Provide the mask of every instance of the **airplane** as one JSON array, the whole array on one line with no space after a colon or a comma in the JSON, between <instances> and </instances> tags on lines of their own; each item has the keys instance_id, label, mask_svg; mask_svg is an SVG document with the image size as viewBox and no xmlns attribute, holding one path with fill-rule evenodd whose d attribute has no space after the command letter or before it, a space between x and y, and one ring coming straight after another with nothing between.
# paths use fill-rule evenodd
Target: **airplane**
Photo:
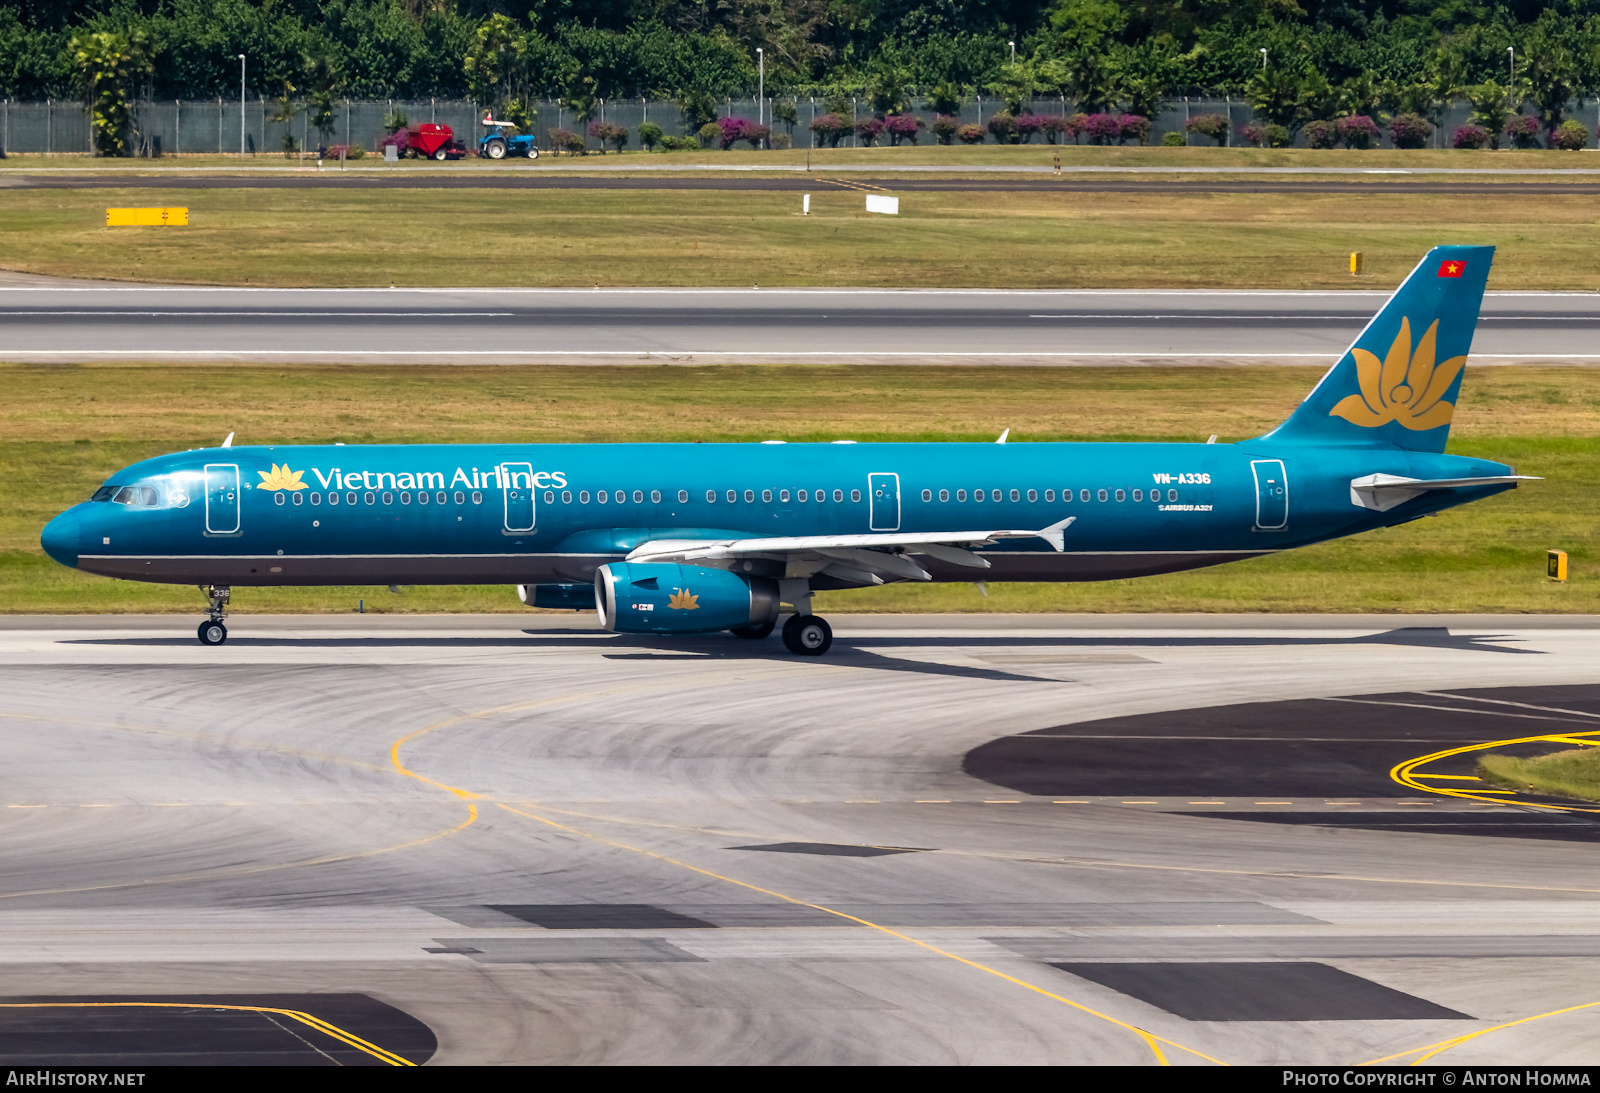
<instances>
[{"instance_id":1,"label":"airplane","mask_svg":"<svg viewBox=\"0 0 1600 1093\"><path fill-rule=\"evenodd\" d=\"M783 615L782 639L792 653L820 657L832 644L831 626L812 611L813 593L907 581L1094 581L1172 572L1254 557L1398 524L1511 489L1530 478L1501 463L1443 453L1494 252L1490 246L1433 247L1289 418L1265 436L1234 443L1004 443L927 443L563 444L231 446L169 454L128 466L42 529L41 546L59 563L120 580L197 584L209 599L198 640L221 646L233 586L509 584L531 607L593 609L609 631L670 636L727 630L746 640L767 638Z\"/></svg>"}]
</instances>

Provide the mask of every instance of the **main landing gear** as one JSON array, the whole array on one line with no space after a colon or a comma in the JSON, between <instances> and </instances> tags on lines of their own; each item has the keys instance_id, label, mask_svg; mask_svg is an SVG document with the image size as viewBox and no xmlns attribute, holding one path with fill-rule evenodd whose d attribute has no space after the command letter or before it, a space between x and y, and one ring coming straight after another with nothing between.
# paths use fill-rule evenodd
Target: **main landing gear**
<instances>
[{"instance_id":1,"label":"main landing gear","mask_svg":"<svg viewBox=\"0 0 1600 1093\"><path fill-rule=\"evenodd\" d=\"M226 616L226 608L230 599L232 589L228 586L213 586L199 586L207 595L209 602L208 619L200 624L196 635L201 644L209 646L220 646L227 640L227 631L223 621Z\"/></svg>"},{"instance_id":2,"label":"main landing gear","mask_svg":"<svg viewBox=\"0 0 1600 1093\"><path fill-rule=\"evenodd\" d=\"M782 630L782 638L785 645L791 652L801 655L820 656L827 652L833 640L830 625L820 616L795 614L789 617Z\"/></svg>"}]
</instances>

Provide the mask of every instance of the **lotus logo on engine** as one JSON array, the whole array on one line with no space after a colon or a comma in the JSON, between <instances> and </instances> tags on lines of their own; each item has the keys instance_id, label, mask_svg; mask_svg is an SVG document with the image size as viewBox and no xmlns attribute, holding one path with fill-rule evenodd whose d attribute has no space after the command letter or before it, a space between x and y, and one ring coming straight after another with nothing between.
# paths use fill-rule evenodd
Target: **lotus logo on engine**
<instances>
[{"instance_id":1,"label":"lotus logo on engine","mask_svg":"<svg viewBox=\"0 0 1600 1093\"><path fill-rule=\"evenodd\" d=\"M675 589L674 594L669 598L668 606L675 610L698 610L698 596L691 594L687 588L682 589Z\"/></svg>"}]
</instances>

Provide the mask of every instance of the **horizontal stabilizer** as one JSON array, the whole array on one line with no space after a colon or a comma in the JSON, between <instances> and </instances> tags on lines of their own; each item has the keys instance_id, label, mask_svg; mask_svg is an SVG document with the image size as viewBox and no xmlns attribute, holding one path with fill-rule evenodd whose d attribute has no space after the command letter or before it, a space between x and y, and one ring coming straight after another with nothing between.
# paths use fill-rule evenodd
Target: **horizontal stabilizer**
<instances>
[{"instance_id":1,"label":"horizontal stabilizer","mask_svg":"<svg viewBox=\"0 0 1600 1093\"><path fill-rule=\"evenodd\" d=\"M1514 475L1440 479L1418 479L1379 473L1350 480L1351 504L1380 512L1387 511L1403 503L1432 490L1469 488L1500 485L1514 485L1521 481L1540 481L1539 477Z\"/></svg>"}]
</instances>

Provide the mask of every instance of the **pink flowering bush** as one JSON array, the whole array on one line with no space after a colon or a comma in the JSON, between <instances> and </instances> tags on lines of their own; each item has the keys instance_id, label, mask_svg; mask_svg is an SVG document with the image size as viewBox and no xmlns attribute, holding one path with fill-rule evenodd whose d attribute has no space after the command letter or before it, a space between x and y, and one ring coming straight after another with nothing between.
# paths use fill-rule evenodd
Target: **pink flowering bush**
<instances>
[{"instance_id":1,"label":"pink flowering bush","mask_svg":"<svg viewBox=\"0 0 1600 1093\"><path fill-rule=\"evenodd\" d=\"M925 123L915 115L901 115L889 116L885 121L887 134L890 138L892 146L898 146L905 140L914 145L918 143L919 132L925 127Z\"/></svg>"},{"instance_id":2,"label":"pink flowering bush","mask_svg":"<svg viewBox=\"0 0 1600 1093\"><path fill-rule=\"evenodd\" d=\"M878 139L882 137L887 128L886 122L882 119L874 117L859 120L854 127L855 134L864 146L872 147Z\"/></svg>"},{"instance_id":3,"label":"pink flowering bush","mask_svg":"<svg viewBox=\"0 0 1600 1093\"><path fill-rule=\"evenodd\" d=\"M1149 118L1141 115L1124 113L1118 118L1120 129L1120 140L1124 142L1130 139L1136 139L1140 145L1147 144L1152 124Z\"/></svg>"},{"instance_id":4,"label":"pink flowering bush","mask_svg":"<svg viewBox=\"0 0 1600 1093\"><path fill-rule=\"evenodd\" d=\"M1042 131L1047 118L1036 114L1024 113L1016 116L1015 123L1018 136L1021 143L1031 143L1034 136Z\"/></svg>"},{"instance_id":5,"label":"pink flowering bush","mask_svg":"<svg viewBox=\"0 0 1600 1093\"><path fill-rule=\"evenodd\" d=\"M1275 123L1263 124L1251 122L1239 127L1239 134L1246 142L1255 147L1280 148L1289 146L1292 142L1292 135L1286 127Z\"/></svg>"},{"instance_id":6,"label":"pink flowering bush","mask_svg":"<svg viewBox=\"0 0 1600 1093\"><path fill-rule=\"evenodd\" d=\"M1084 130L1091 144L1100 145L1122 141L1122 126L1120 116L1107 113L1098 113L1086 116Z\"/></svg>"},{"instance_id":7,"label":"pink flowering bush","mask_svg":"<svg viewBox=\"0 0 1600 1093\"><path fill-rule=\"evenodd\" d=\"M1086 132L1088 115L1078 112L1067 116L1063 121L1062 132L1064 136L1070 136L1075 144L1079 142L1079 137Z\"/></svg>"},{"instance_id":8,"label":"pink flowering bush","mask_svg":"<svg viewBox=\"0 0 1600 1093\"><path fill-rule=\"evenodd\" d=\"M1477 125L1469 124L1456 128L1452 136L1452 147L1459 149L1482 149L1490 143L1492 135L1486 128Z\"/></svg>"},{"instance_id":9,"label":"pink flowering bush","mask_svg":"<svg viewBox=\"0 0 1600 1093\"><path fill-rule=\"evenodd\" d=\"M851 133L851 125L842 115L835 113L826 113L814 119L809 127L815 137L832 148L837 148L841 140Z\"/></svg>"},{"instance_id":10,"label":"pink flowering bush","mask_svg":"<svg viewBox=\"0 0 1600 1093\"><path fill-rule=\"evenodd\" d=\"M988 132L994 137L997 143L1004 144L1014 144L1019 142L1018 130L1016 117L1005 111L1001 111L990 118L987 123Z\"/></svg>"},{"instance_id":11,"label":"pink flowering bush","mask_svg":"<svg viewBox=\"0 0 1600 1093\"><path fill-rule=\"evenodd\" d=\"M1434 126L1426 119L1417 114L1398 114L1390 122L1390 139L1396 148L1415 149L1424 148L1432 135Z\"/></svg>"},{"instance_id":12,"label":"pink flowering bush","mask_svg":"<svg viewBox=\"0 0 1600 1093\"><path fill-rule=\"evenodd\" d=\"M935 117L931 127L937 143L941 145L950 145L961 127L959 122L954 116L940 114Z\"/></svg>"},{"instance_id":13,"label":"pink flowering bush","mask_svg":"<svg viewBox=\"0 0 1600 1093\"><path fill-rule=\"evenodd\" d=\"M970 123L959 126L956 132L956 138L969 145L981 143L985 140L985 132L983 127Z\"/></svg>"},{"instance_id":14,"label":"pink flowering bush","mask_svg":"<svg viewBox=\"0 0 1600 1093\"><path fill-rule=\"evenodd\" d=\"M1338 137L1347 149L1369 149L1381 139L1379 127L1369 115L1353 115L1339 118L1335 124Z\"/></svg>"},{"instance_id":15,"label":"pink flowering bush","mask_svg":"<svg viewBox=\"0 0 1600 1093\"><path fill-rule=\"evenodd\" d=\"M1538 146L1538 138L1540 130L1539 118L1531 116L1513 116L1504 123L1503 133L1513 141L1515 147L1521 149L1534 148Z\"/></svg>"},{"instance_id":16,"label":"pink flowering bush","mask_svg":"<svg viewBox=\"0 0 1600 1093\"><path fill-rule=\"evenodd\" d=\"M1186 123L1185 128L1189 133L1196 133L1210 138L1219 146L1226 143L1230 121L1226 115L1214 113L1194 116Z\"/></svg>"},{"instance_id":17,"label":"pink flowering bush","mask_svg":"<svg viewBox=\"0 0 1600 1093\"><path fill-rule=\"evenodd\" d=\"M1331 149L1337 145L1338 137L1336 123L1326 120L1314 120L1305 125L1303 131L1306 136L1308 147L1314 149Z\"/></svg>"}]
</instances>

